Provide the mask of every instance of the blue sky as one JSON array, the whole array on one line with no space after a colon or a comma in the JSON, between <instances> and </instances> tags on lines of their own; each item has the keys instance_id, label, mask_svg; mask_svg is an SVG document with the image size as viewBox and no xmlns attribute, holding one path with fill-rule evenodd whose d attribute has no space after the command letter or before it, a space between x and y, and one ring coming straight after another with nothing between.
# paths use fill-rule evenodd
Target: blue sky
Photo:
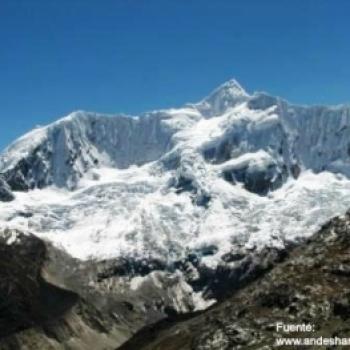
<instances>
[{"instance_id":1,"label":"blue sky","mask_svg":"<svg viewBox=\"0 0 350 350\"><path fill-rule=\"evenodd\" d=\"M164 0L0 0L0 150L15 138L39 124L45 124L78 109L112 113L123 112L134 114L147 110L180 105L186 102L199 100L224 81L234 77L249 91L264 90L297 103L320 104L350 103L350 0L340 0Z\"/></svg>"}]
</instances>

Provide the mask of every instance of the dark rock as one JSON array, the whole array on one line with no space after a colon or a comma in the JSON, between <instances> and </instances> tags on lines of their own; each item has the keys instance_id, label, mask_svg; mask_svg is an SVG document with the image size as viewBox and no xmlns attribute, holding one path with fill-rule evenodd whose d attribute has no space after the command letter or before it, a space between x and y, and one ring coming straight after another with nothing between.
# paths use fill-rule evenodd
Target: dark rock
<instances>
[{"instance_id":1,"label":"dark rock","mask_svg":"<svg viewBox=\"0 0 350 350\"><path fill-rule=\"evenodd\" d=\"M333 306L333 312L335 316L339 316L340 317L344 320L348 320L350 317L350 307L349 300L345 299L346 300L339 299L341 300L334 301Z\"/></svg>"},{"instance_id":2,"label":"dark rock","mask_svg":"<svg viewBox=\"0 0 350 350\"><path fill-rule=\"evenodd\" d=\"M109 261L107 266L102 271L97 274L97 278L99 282L114 276L127 276L131 277L138 276L145 276L152 272L152 271L161 270L161 271L166 269L166 265L162 261L154 259L150 260L142 259L137 260L135 259L123 258Z\"/></svg>"},{"instance_id":3,"label":"dark rock","mask_svg":"<svg viewBox=\"0 0 350 350\"><path fill-rule=\"evenodd\" d=\"M232 262L241 260L248 254L245 252L231 252L224 254L221 258L224 262L229 263L227 262Z\"/></svg>"},{"instance_id":4,"label":"dark rock","mask_svg":"<svg viewBox=\"0 0 350 350\"><path fill-rule=\"evenodd\" d=\"M290 171L294 179L297 179L299 176L301 172L300 166L297 164L293 164L290 169Z\"/></svg>"},{"instance_id":5,"label":"dark rock","mask_svg":"<svg viewBox=\"0 0 350 350\"><path fill-rule=\"evenodd\" d=\"M218 247L215 245L206 245L200 248L196 249L196 253L200 255L201 256L207 256L216 254L218 251Z\"/></svg>"},{"instance_id":6,"label":"dark rock","mask_svg":"<svg viewBox=\"0 0 350 350\"><path fill-rule=\"evenodd\" d=\"M196 187L193 184L192 179L187 178L183 176L180 176L177 180L175 185L176 191L176 193L189 192L196 193L197 191Z\"/></svg>"},{"instance_id":7,"label":"dark rock","mask_svg":"<svg viewBox=\"0 0 350 350\"><path fill-rule=\"evenodd\" d=\"M31 212L23 212L21 211L16 214L21 217L28 218L32 217L34 214Z\"/></svg>"},{"instance_id":8,"label":"dark rock","mask_svg":"<svg viewBox=\"0 0 350 350\"><path fill-rule=\"evenodd\" d=\"M21 170L15 169L14 170L8 171L5 175L6 182L7 182L10 187L13 191L20 191L24 192L29 190L30 189L30 185L26 179L25 178ZM20 167L21 165L17 166Z\"/></svg>"},{"instance_id":9,"label":"dark rock","mask_svg":"<svg viewBox=\"0 0 350 350\"><path fill-rule=\"evenodd\" d=\"M331 273L339 276L350 277L350 266L348 265L340 264L329 268L328 271Z\"/></svg>"},{"instance_id":10,"label":"dark rock","mask_svg":"<svg viewBox=\"0 0 350 350\"><path fill-rule=\"evenodd\" d=\"M279 250L274 248L266 248L258 253L254 251L249 253L243 258L237 261L233 267L230 263L221 263L215 271L211 271L213 275L205 288L205 292L207 296L215 299L222 300L235 290L241 288L245 285L262 276L268 271L277 263L279 263L287 257L287 252L283 250Z\"/></svg>"},{"instance_id":11,"label":"dark rock","mask_svg":"<svg viewBox=\"0 0 350 350\"><path fill-rule=\"evenodd\" d=\"M257 298L257 302L260 306L270 308L275 308L284 309L288 307L291 303L291 292L282 287L276 287L276 289L268 292L266 292L261 295Z\"/></svg>"},{"instance_id":12,"label":"dark rock","mask_svg":"<svg viewBox=\"0 0 350 350\"><path fill-rule=\"evenodd\" d=\"M9 185L7 183L1 176L0 179L0 201L8 202L14 200L15 197L14 196Z\"/></svg>"},{"instance_id":13,"label":"dark rock","mask_svg":"<svg viewBox=\"0 0 350 350\"><path fill-rule=\"evenodd\" d=\"M21 236L14 244L10 245L0 243L0 253L2 257L0 267L0 338L21 330L34 326L41 326L48 321L60 317L77 302L78 298L76 294L53 285L45 281L41 276L41 269L45 259L46 250L44 244L40 240L30 236Z\"/></svg>"},{"instance_id":14,"label":"dark rock","mask_svg":"<svg viewBox=\"0 0 350 350\"><path fill-rule=\"evenodd\" d=\"M203 207L208 208L209 204L211 200L211 196L205 194L201 194L197 196L196 196L194 200L194 203L198 206L199 206Z\"/></svg>"},{"instance_id":15,"label":"dark rock","mask_svg":"<svg viewBox=\"0 0 350 350\"><path fill-rule=\"evenodd\" d=\"M245 188L249 191L255 193L259 195L266 195L270 191L276 190L283 185L287 178L288 174L285 168L280 169L276 164L269 164L266 168L258 169L251 169L248 167L238 168L240 169L227 170L223 172L223 178L227 181L233 184L237 182L243 183Z\"/></svg>"}]
</instances>

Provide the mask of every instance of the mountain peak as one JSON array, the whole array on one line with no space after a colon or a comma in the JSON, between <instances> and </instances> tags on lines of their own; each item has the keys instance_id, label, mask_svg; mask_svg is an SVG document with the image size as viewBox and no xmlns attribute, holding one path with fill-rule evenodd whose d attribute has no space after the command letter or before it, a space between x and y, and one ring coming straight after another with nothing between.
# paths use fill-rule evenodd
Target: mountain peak
<instances>
[{"instance_id":1,"label":"mountain peak","mask_svg":"<svg viewBox=\"0 0 350 350\"><path fill-rule=\"evenodd\" d=\"M197 106L201 111L204 114L209 116L222 114L229 108L233 107L239 103L246 101L249 97L248 94L238 82L238 81L234 79L230 79L218 87L210 93L208 97L201 101Z\"/></svg>"},{"instance_id":2,"label":"mountain peak","mask_svg":"<svg viewBox=\"0 0 350 350\"><path fill-rule=\"evenodd\" d=\"M212 92L206 99L206 100L219 99L235 99L244 97L245 98L249 97L248 93L244 90L244 88L240 85L238 81L234 79L230 79L221 85Z\"/></svg>"},{"instance_id":3,"label":"mountain peak","mask_svg":"<svg viewBox=\"0 0 350 350\"><path fill-rule=\"evenodd\" d=\"M217 89L215 89L213 93L219 91L225 91L229 92L234 95L244 95L248 96L247 92L244 89L236 79L233 78L229 80L220 85Z\"/></svg>"}]
</instances>

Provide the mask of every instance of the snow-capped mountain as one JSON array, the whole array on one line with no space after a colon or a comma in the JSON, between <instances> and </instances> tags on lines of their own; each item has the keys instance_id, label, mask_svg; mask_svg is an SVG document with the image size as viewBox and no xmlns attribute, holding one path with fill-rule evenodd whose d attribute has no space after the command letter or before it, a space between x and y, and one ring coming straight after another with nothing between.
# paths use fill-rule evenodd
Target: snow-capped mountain
<instances>
[{"instance_id":1,"label":"snow-capped mountain","mask_svg":"<svg viewBox=\"0 0 350 350\"><path fill-rule=\"evenodd\" d=\"M283 247L285 243L309 236L331 217L345 212L350 206L350 108L346 106L329 107L293 105L279 98L262 93L249 94L233 79L218 88L202 101L179 108L155 111L138 116L110 116L78 111L45 127L37 128L16 141L5 150L0 159L1 187L10 197L12 191L15 197L11 202L0 202L0 226L33 233L54 243L76 258L102 260L110 258L126 258L154 260L167 267L173 267L178 261L194 254L203 266L214 269L224 256L238 248L248 249L269 246Z\"/></svg>"}]
</instances>

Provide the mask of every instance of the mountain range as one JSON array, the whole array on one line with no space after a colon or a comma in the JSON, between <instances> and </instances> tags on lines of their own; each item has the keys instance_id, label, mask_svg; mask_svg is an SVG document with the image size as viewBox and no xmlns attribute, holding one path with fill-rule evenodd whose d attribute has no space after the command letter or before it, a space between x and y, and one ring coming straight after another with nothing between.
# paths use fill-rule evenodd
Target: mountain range
<instances>
[{"instance_id":1,"label":"mountain range","mask_svg":"<svg viewBox=\"0 0 350 350\"><path fill-rule=\"evenodd\" d=\"M10 249L28 239L43 242L46 259L40 260L39 267L50 277L49 282L82 298L80 303L94 314L108 310L108 324L113 324L116 315L123 315L116 324L124 330L111 331L114 340L121 333L120 344L140 328L168 316L200 311L226 299L232 292L253 280L282 260L286 251L309 238L323 227L332 217L344 215L350 206L350 106L299 106L262 92L248 94L236 80L230 80L219 87L198 103L190 103L181 107L148 112L138 116L97 114L91 112L77 111L47 126L34 129L8 146L0 156L0 228L4 249Z\"/></svg>"}]
</instances>

